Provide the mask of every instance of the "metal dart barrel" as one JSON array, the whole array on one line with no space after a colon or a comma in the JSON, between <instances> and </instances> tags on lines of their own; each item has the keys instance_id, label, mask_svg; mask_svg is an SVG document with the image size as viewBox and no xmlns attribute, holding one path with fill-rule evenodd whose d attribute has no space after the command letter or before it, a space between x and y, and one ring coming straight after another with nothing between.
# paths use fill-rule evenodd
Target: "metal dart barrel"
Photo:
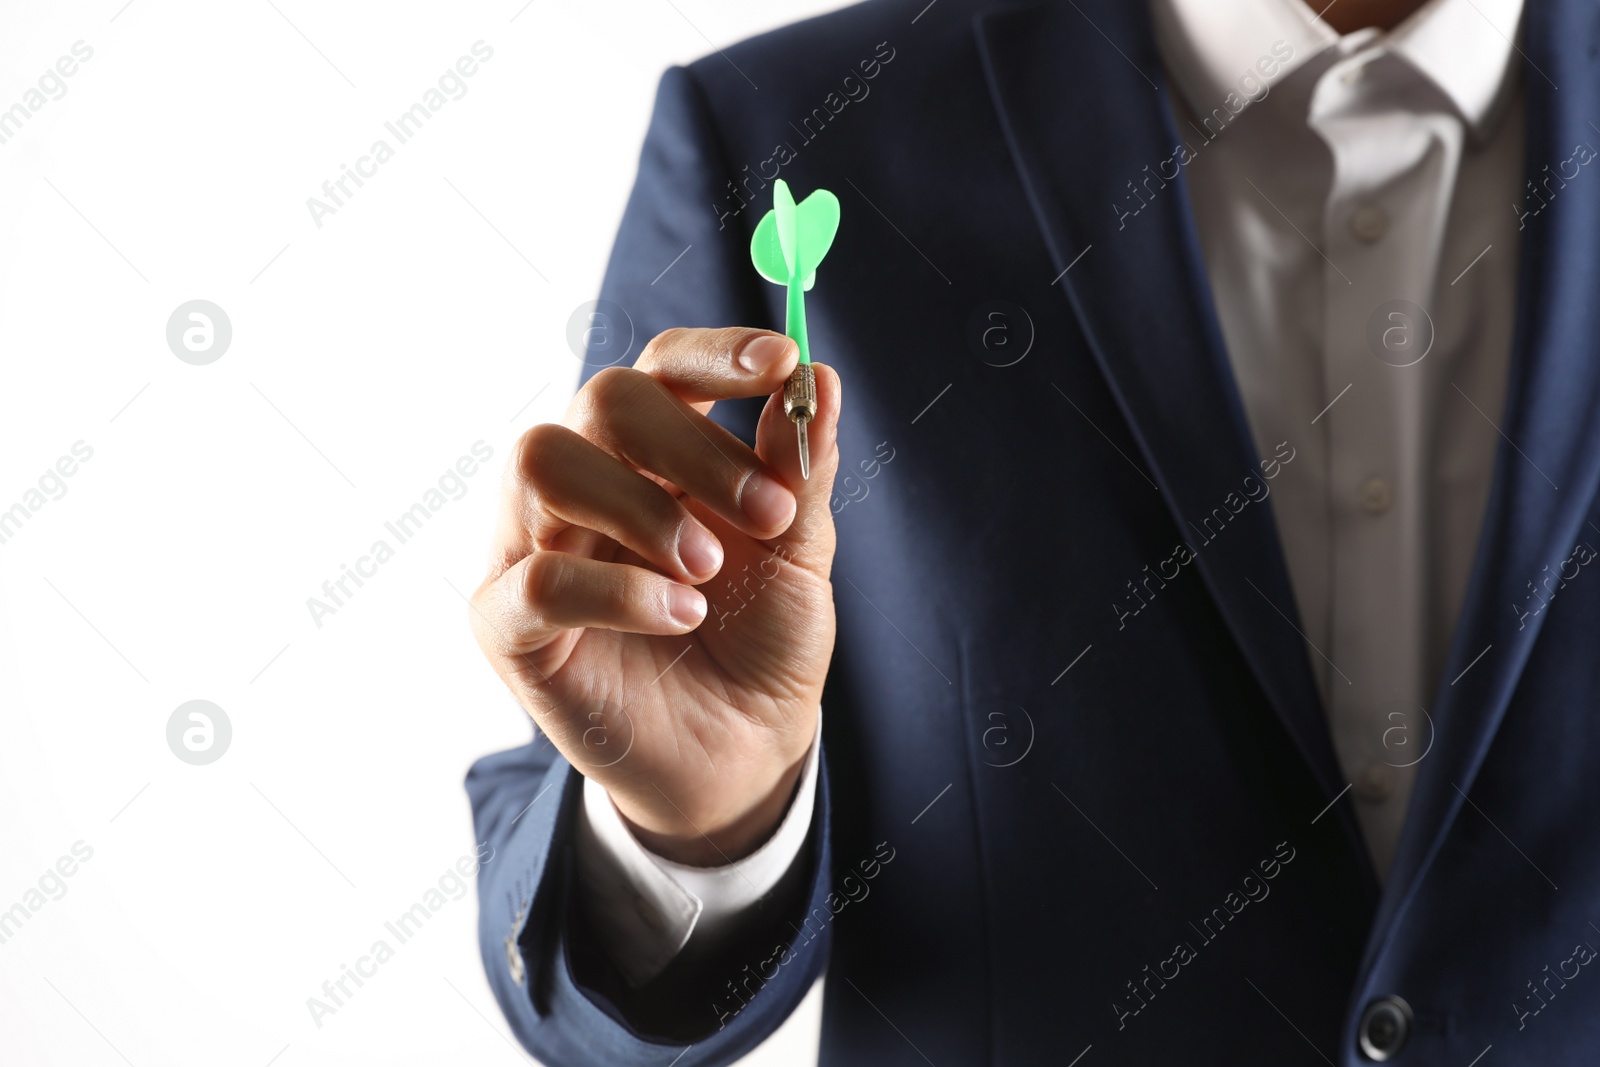
<instances>
[{"instance_id":1,"label":"metal dart barrel","mask_svg":"<svg viewBox=\"0 0 1600 1067\"><path fill-rule=\"evenodd\" d=\"M808 480L810 464L808 436L808 424L816 416L817 400L815 373L810 363L800 363L786 381L783 399L784 411L788 418L796 424L799 455L802 477Z\"/></svg>"}]
</instances>

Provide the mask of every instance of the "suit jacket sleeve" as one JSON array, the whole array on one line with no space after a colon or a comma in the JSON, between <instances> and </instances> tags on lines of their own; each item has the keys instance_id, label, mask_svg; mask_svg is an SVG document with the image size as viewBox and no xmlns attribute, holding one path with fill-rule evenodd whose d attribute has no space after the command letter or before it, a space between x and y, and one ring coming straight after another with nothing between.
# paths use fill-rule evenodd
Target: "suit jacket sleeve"
<instances>
[{"instance_id":1,"label":"suit jacket sleeve","mask_svg":"<svg viewBox=\"0 0 1600 1067\"><path fill-rule=\"evenodd\" d=\"M676 1067L728 1064L753 1049L786 1019L824 968L829 947L830 818L826 751L820 768L812 832L802 856L779 886L753 908L737 933L706 953L683 952L653 981L634 989L602 950L575 898L574 827L583 778L540 735L529 745L476 762L466 780L478 839L495 850L479 871L480 941L490 985L515 1034L535 1058L564 1067L658 1067L689 1045ZM615 244L600 298L622 314L605 325L626 335L591 330L584 379L606 364L631 361L650 337L673 326L771 325L772 314L747 255L750 232L761 211L729 198L729 173L706 99L690 68L672 68L662 77L636 180ZM717 406L713 415L746 440L752 440L761 400Z\"/></svg>"}]
</instances>

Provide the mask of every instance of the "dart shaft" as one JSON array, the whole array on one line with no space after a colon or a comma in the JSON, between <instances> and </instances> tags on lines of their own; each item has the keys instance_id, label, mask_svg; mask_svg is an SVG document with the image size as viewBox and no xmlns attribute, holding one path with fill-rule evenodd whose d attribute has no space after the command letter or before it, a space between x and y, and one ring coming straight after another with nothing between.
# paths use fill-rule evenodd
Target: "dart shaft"
<instances>
[{"instance_id":1,"label":"dart shaft","mask_svg":"<svg viewBox=\"0 0 1600 1067\"><path fill-rule=\"evenodd\" d=\"M810 363L809 349L806 322L803 285L798 281L792 281L787 288L786 324L785 333L797 342L799 353L799 363L804 366Z\"/></svg>"}]
</instances>

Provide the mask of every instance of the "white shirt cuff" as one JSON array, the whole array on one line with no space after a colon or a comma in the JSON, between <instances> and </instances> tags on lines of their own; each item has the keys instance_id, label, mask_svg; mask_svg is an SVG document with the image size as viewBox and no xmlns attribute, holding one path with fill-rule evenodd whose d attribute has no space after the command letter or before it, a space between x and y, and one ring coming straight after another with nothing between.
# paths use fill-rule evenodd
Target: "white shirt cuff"
<instances>
[{"instance_id":1,"label":"white shirt cuff","mask_svg":"<svg viewBox=\"0 0 1600 1067\"><path fill-rule=\"evenodd\" d=\"M713 940L780 882L799 856L807 839L814 809L820 758L821 716L819 708L816 730L794 798L777 830L759 849L733 864L707 868L692 867L662 858L646 849L630 831L603 786L586 777L576 825L576 857L579 877L598 939L632 986L640 986L662 972L698 930L700 940Z\"/></svg>"}]
</instances>

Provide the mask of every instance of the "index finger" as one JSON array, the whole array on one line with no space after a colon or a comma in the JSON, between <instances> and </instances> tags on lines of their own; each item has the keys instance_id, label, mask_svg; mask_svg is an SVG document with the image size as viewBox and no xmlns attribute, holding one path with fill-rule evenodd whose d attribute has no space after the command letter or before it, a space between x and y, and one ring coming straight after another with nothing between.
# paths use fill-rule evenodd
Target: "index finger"
<instances>
[{"instance_id":1,"label":"index finger","mask_svg":"<svg viewBox=\"0 0 1600 1067\"><path fill-rule=\"evenodd\" d=\"M798 349L794 341L782 334L753 328L736 327L715 329L675 328L663 332L651 340L635 362L635 369L651 375L687 403L696 404L770 394L781 387L798 362Z\"/></svg>"}]
</instances>

